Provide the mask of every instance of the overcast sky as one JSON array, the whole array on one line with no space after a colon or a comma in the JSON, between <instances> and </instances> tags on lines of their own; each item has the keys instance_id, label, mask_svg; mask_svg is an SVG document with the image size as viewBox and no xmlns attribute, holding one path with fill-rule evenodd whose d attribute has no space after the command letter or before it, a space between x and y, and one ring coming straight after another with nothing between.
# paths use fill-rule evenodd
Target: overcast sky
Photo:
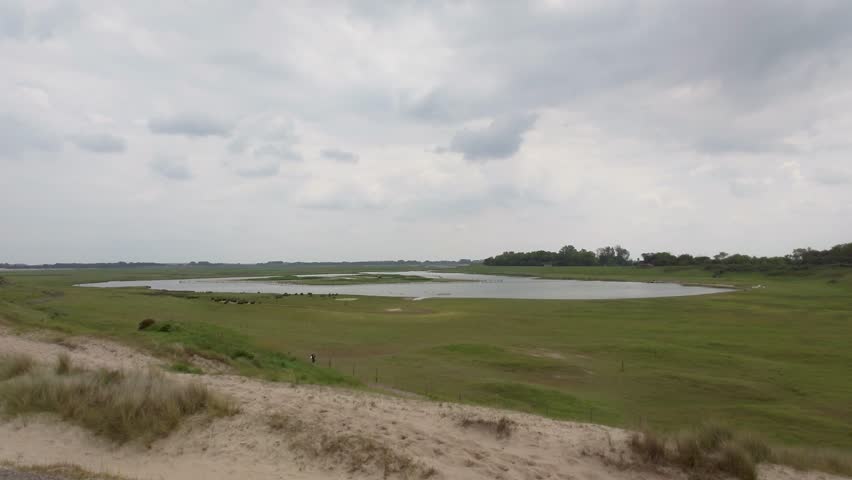
<instances>
[{"instance_id":1,"label":"overcast sky","mask_svg":"<svg viewBox=\"0 0 852 480\"><path fill-rule=\"evenodd\" d=\"M801 245L822 248L852 240L852 2L847 0L567 1L363 1L57 2L0 0L0 262L115 261L226 261L481 258L508 250L557 249L566 243L589 249L618 242L634 253L663 250L708 254L724 251L763 255L783 254Z\"/></svg>"}]
</instances>

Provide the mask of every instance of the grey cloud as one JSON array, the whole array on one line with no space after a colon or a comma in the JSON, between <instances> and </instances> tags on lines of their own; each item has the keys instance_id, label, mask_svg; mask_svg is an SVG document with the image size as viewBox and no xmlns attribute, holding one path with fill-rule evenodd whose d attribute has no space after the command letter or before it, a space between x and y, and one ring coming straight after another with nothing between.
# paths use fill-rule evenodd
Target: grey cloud
<instances>
[{"instance_id":1,"label":"grey cloud","mask_svg":"<svg viewBox=\"0 0 852 480\"><path fill-rule=\"evenodd\" d=\"M757 132L744 132L746 133L728 134L724 134L716 136L701 136L695 141L693 145L696 150L703 153L714 154L743 153L793 153L797 150L792 146L783 143L781 139L764 138Z\"/></svg>"},{"instance_id":2,"label":"grey cloud","mask_svg":"<svg viewBox=\"0 0 852 480\"><path fill-rule=\"evenodd\" d=\"M280 171L280 164L276 162L270 162L270 163L252 166L248 166L237 168L235 171L239 176L249 178L259 178L276 176Z\"/></svg>"},{"instance_id":3,"label":"grey cloud","mask_svg":"<svg viewBox=\"0 0 852 480\"><path fill-rule=\"evenodd\" d=\"M153 118L149 120L148 125L151 132L158 134L177 135L181 135L193 137L216 136L227 136L232 129L232 125L219 119L198 113L180 113L173 115Z\"/></svg>"},{"instance_id":4,"label":"grey cloud","mask_svg":"<svg viewBox=\"0 0 852 480\"><path fill-rule=\"evenodd\" d=\"M762 193L766 191L772 182L767 179L762 179L747 177L735 179L729 183L730 190L733 195L740 198L745 198L754 196Z\"/></svg>"},{"instance_id":5,"label":"grey cloud","mask_svg":"<svg viewBox=\"0 0 852 480\"><path fill-rule=\"evenodd\" d=\"M828 186L843 186L852 184L852 173L839 170L822 168L820 169L814 174L813 178L817 183Z\"/></svg>"},{"instance_id":6,"label":"grey cloud","mask_svg":"<svg viewBox=\"0 0 852 480\"><path fill-rule=\"evenodd\" d=\"M27 38L36 38L42 40L50 38L60 32L76 25L80 17L80 13L77 3L72 1L62 2L57 2L44 8L34 7L34 4L25 2L17 2L13 0L5 0L0 3L0 40L4 37L16 39Z\"/></svg>"},{"instance_id":7,"label":"grey cloud","mask_svg":"<svg viewBox=\"0 0 852 480\"><path fill-rule=\"evenodd\" d=\"M248 147L249 142L247 138L243 137L236 138L228 144L227 148L230 153L236 154L240 154L245 152Z\"/></svg>"},{"instance_id":8,"label":"grey cloud","mask_svg":"<svg viewBox=\"0 0 852 480\"><path fill-rule=\"evenodd\" d=\"M126 142L123 138L109 134L85 134L72 137L71 141L80 148L86 150L97 153L115 153L124 152L127 147Z\"/></svg>"},{"instance_id":9,"label":"grey cloud","mask_svg":"<svg viewBox=\"0 0 852 480\"><path fill-rule=\"evenodd\" d=\"M0 113L0 157L13 158L29 152L54 152L61 149L62 144L57 136L33 123L13 115L5 113Z\"/></svg>"},{"instance_id":10,"label":"grey cloud","mask_svg":"<svg viewBox=\"0 0 852 480\"><path fill-rule=\"evenodd\" d=\"M512 157L519 149L523 140L523 134L535 124L536 116L529 114L521 114L496 119L487 127L480 129L464 129L455 134L450 144L450 150L463 154L465 159L471 161L483 161Z\"/></svg>"},{"instance_id":11,"label":"grey cloud","mask_svg":"<svg viewBox=\"0 0 852 480\"><path fill-rule=\"evenodd\" d=\"M351 152L346 151L337 149L325 149L320 153L324 158L344 163L357 163L359 159L358 155Z\"/></svg>"},{"instance_id":12,"label":"grey cloud","mask_svg":"<svg viewBox=\"0 0 852 480\"><path fill-rule=\"evenodd\" d=\"M292 149L289 145L279 144L267 144L257 148L253 152L254 156L260 158L266 157L286 161L302 161L302 155L298 152Z\"/></svg>"},{"instance_id":13,"label":"grey cloud","mask_svg":"<svg viewBox=\"0 0 852 480\"><path fill-rule=\"evenodd\" d=\"M171 180L188 180L192 178L193 174L187 165L185 160L180 158L168 156L160 156L149 163L149 168L158 175Z\"/></svg>"},{"instance_id":14,"label":"grey cloud","mask_svg":"<svg viewBox=\"0 0 852 480\"><path fill-rule=\"evenodd\" d=\"M287 66L275 62L255 52L226 51L224 52L216 52L208 58L208 63L221 67L229 72L240 73L252 73L264 77L278 77L291 75L292 73Z\"/></svg>"}]
</instances>

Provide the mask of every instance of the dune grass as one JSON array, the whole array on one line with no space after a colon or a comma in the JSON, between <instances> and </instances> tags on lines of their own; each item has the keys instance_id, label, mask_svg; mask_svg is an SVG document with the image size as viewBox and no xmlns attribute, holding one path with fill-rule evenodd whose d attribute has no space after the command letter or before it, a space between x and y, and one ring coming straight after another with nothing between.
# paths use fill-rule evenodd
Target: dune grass
<instances>
[{"instance_id":1,"label":"dune grass","mask_svg":"<svg viewBox=\"0 0 852 480\"><path fill-rule=\"evenodd\" d=\"M17 472L24 472L47 476L52 479L73 480L131 480L130 478L102 472L93 472L72 464L27 465L20 465L8 462L0 462L0 471L4 468Z\"/></svg>"},{"instance_id":2,"label":"dune grass","mask_svg":"<svg viewBox=\"0 0 852 480\"><path fill-rule=\"evenodd\" d=\"M154 370L127 372L102 369L93 371L72 368L68 359L60 356L55 368L30 367L27 371L17 367L16 373L0 383L0 408L4 414L11 416L44 412L57 414L65 420L120 443L134 440L149 441L166 436L174 430L184 418L196 415L211 417L230 415L236 412L234 404L229 400L211 392L203 385L191 382L185 383L168 379L162 372ZM23 364L20 358L0 362L4 371L12 371L12 367Z\"/></svg>"},{"instance_id":3,"label":"dune grass","mask_svg":"<svg viewBox=\"0 0 852 480\"><path fill-rule=\"evenodd\" d=\"M430 478L437 474L436 470L377 440L359 434L339 434L335 432L326 431L322 426L308 423L283 413L274 413L267 417L267 424L273 432L281 433L292 449L315 459L321 459L332 465L341 467L351 474L377 472L384 478L422 479Z\"/></svg>"},{"instance_id":4,"label":"dune grass","mask_svg":"<svg viewBox=\"0 0 852 480\"><path fill-rule=\"evenodd\" d=\"M34 360L31 357L23 355L5 355L0 357L0 381L2 381L28 373L34 368L35 364Z\"/></svg>"},{"instance_id":5,"label":"dune grass","mask_svg":"<svg viewBox=\"0 0 852 480\"><path fill-rule=\"evenodd\" d=\"M693 429L679 431L673 434L665 434L647 428L630 436L630 446L642 461L654 465L667 465L679 467L696 478L711 478L717 474L725 474L741 480L755 480L757 476L757 466L761 463L774 463L786 465L802 471L814 470L842 475L852 475L852 464L849 453L811 449L774 448L763 439L753 434L740 432L722 424L710 422Z\"/></svg>"}]
</instances>

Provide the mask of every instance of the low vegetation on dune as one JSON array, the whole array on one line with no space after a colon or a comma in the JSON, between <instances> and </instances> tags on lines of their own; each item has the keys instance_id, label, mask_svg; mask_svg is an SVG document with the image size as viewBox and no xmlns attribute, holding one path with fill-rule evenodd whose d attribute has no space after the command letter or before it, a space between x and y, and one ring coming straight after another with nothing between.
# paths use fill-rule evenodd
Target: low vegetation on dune
<instances>
[{"instance_id":1,"label":"low vegetation on dune","mask_svg":"<svg viewBox=\"0 0 852 480\"><path fill-rule=\"evenodd\" d=\"M72 464L29 465L20 465L0 462L0 472L5 466L15 472L23 472L41 475L51 479L74 480L129 480L125 477L101 472L93 472Z\"/></svg>"},{"instance_id":2,"label":"low vegetation on dune","mask_svg":"<svg viewBox=\"0 0 852 480\"><path fill-rule=\"evenodd\" d=\"M10 355L6 356L0 357L0 381L2 381L25 374L31 371L35 365L35 363L32 358L22 355Z\"/></svg>"},{"instance_id":3,"label":"low vegetation on dune","mask_svg":"<svg viewBox=\"0 0 852 480\"><path fill-rule=\"evenodd\" d=\"M691 479L715 478L720 474L743 480L755 480L757 476L757 466L762 463L774 463L787 465L800 470L816 470L844 475L852 475L852 463L848 455L839 452L771 447L762 439L751 434L742 433L720 424L708 423L694 429L680 431L673 434L664 434L648 429L633 434L630 440L630 446L643 462L653 465L678 467L689 473Z\"/></svg>"},{"instance_id":4,"label":"low vegetation on dune","mask_svg":"<svg viewBox=\"0 0 852 480\"><path fill-rule=\"evenodd\" d=\"M65 420L79 425L97 434L118 442L136 440L149 441L169 435L186 417L198 415L209 417L225 416L237 412L234 404L228 399L211 392L202 384L179 382L169 379L161 372L154 370L127 372L103 369L90 371L74 367L67 356L60 356L54 368L35 366L33 361L24 357L0 359L0 411L9 416L44 412L57 414Z\"/></svg>"},{"instance_id":5,"label":"low vegetation on dune","mask_svg":"<svg viewBox=\"0 0 852 480\"><path fill-rule=\"evenodd\" d=\"M499 439L506 439L510 437L516 426L515 422L504 416L497 419L483 418L471 416L466 416L459 421L459 425L463 428L472 428L482 430L493 434Z\"/></svg>"},{"instance_id":6,"label":"low vegetation on dune","mask_svg":"<svg viewBox=\"0 0 852 480\"><path fill-rule=\"evenodd\" d=\"M372 438L357 434L340 434L325 431L320 427L282 413L276 413L268 417L267 424L272 431L283 434L291 449L314 460L323 461L330 465L341 466L351 473L366 473L379 472L383 478L426 479L436 475L436 470Z\"/></svg>"}]
</instances>

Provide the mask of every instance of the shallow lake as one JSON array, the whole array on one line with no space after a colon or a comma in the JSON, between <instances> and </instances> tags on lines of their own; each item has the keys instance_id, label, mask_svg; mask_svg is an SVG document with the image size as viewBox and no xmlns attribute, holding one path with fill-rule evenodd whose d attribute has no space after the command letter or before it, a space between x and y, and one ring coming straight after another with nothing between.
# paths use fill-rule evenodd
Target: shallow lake
<instances>
[{"instance_id":1,"label":"shallow lake","mask_svg":"<svg viewBox=\"0 0 852 480\"><path fill-rule=\"evenodd\" d=\"M670 283L559 280L509 276L413 271L409 272L363 272L364 274L399 275L414 275L445 280L440 282L386 283L342 285L303 285L270 281L264 282L261 277L239 277L171 280L115 281L79 285L86 287L110 288L129 287L147 287L159 290L205 292L297 294L302 293L403 297L419 299L430 298L493 298L516 299L613 299L671 297L720 293L730 289L696 286L686 286ZM323 275L302 275L302 277L352 277L358 274L327 274Z\"/></svg>"}]
</instances>

